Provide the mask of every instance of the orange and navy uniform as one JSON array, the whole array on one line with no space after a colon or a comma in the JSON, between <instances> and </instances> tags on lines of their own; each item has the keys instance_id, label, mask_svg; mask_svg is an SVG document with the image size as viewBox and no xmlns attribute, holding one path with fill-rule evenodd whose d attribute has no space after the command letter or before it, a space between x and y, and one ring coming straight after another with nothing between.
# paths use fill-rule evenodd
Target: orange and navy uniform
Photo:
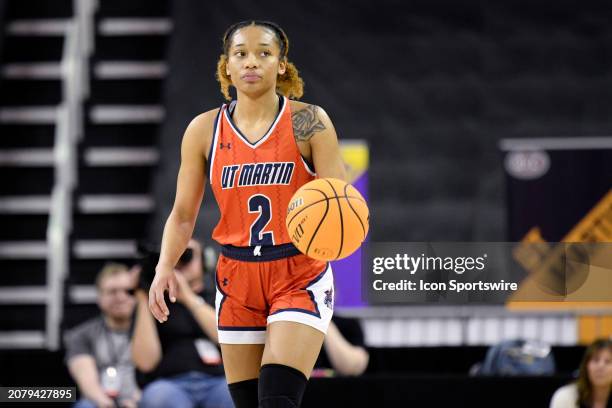
<instances>
[{"instance_id":1,"label":"orange and navy uniform","mask_svg":"<svg viewBox=\"0 0 612 408\"><path fill-rule=\"evenodd\" d=\"M209 180L221 213L221 217L213 232L213 239L223 245L231 245L241 247L263 245L279 245L291 242L285 226L285 218L289 201L298 188L315 178L315 173L303 159L294 138L289 102L282 98L279 104L279 113L267 133L255 143L251 143L231 121L230 107L225 105L221 108L209 157Z\"/></svg>"},{"instance_id":2,"label":"orange and navy uniform","mask_svg":"<svg viewBox=\"0 0 612 408\"><path fill-rule=\"evenodd\" d=\"M332 311L333 282L329 265L302 255L291 243L285 224L288 203L296 190L316 177L312 168L302 157L294 137L290 101L284 97L279 97L279 111L268 131L255 143L250 142L232 121L233 104L221 106L217 116L208 159L208 177L221 214L212 236L223 248L217 267L217 320L221 343L262 343L266 324L279 320L299 321L325 331Z\"/></svg>"}]
</instances>

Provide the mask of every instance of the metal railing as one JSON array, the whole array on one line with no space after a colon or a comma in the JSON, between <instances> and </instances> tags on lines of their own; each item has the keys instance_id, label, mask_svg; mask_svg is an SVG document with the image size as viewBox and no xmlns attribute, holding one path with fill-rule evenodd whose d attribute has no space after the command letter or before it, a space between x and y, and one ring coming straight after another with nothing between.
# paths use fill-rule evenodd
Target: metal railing
<instances>
[{"instance_id":1,"label":"metal railing","mask_svg":"<svg viewBox=\"0 0 612 408\"><path fill-rule=\"evenodd\" d=\"M93 48L93 14L97 6L97 0L74 0L74 16L69 25L65 38L61 65L63 89L63 100L58 108L54 149L55 183L52 191L47 234L48 249L47 266L46 342L48 350L57 350L61 344L60 329L63 313L64 282L69 269L70 254L69 239L72 226L73 191L77 181L77 147L79 139L83 136L84 126L83 102L89 93L89 57Z\"/></svg>"}]
</instances>

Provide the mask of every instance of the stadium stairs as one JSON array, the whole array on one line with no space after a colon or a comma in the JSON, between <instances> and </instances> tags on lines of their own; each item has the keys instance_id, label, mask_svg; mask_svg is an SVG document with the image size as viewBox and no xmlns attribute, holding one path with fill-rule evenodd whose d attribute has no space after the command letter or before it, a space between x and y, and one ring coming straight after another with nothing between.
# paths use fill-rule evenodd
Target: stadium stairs
<instances>
[{"instance_id":1,"label":"stadium stairs","mask_svg":"<svg viewBox=\"0 0 612 408\"><path fill-rule=\"evenodd\" d=\"M167 72L165 57L167 39L172 29L172 23L168 15L169 2L163 0L149 1L125 1L101 0L95 17L95 46L90 61L90 96L85 105L85 131L79 150L79 179L75 194L75 206L69 283L70 293L63 327L68 328L96 313L94 282L95 277L107 260L131 264L136 254L136 243L146 235L148 223L155 204L150 192L152 175L158 162L157 136L158 128L165 116L162 101L162 84Z\"/></svg>"},{"instance_id":2,"label":"stadium stairs","mask_svg":"<svg viewBox=\"0 0 612 408\"><path fill-rule=\"evenodd\" d=\"M52 3L35 0L27 2L15 1L8 2L4 13L2 59L0 85L0 169L2 175L0 190L0 275L0 348L9 347L40 348L45 346L46 338L47 289L49 282L47 278L47 232L52 190L55 181L54 162L54 149L58 111L63 96L60 64L68 20L73 16L72 0L61 0Z\"/></svg>"},{"instance_id":3,"label":"stadium stairs","mask_svg":"<svg viewBox=\"0 0 612 408\"><path fill-rule=\"evenodd\" d=\"M76 184L72 193L71 233L69 239L69 270L66 275L62 329L69 328L97 313L94 277L107 260L131 263L136 255L136 241L144 237L155 201L150 194L151 177L158 161L157 130L164 117L162 102L162 84L167 72L165 57L166 43L172 28L167 0L131 1L100 0L95 13L91 18L95 37L87 74L88 98L82 102L83 130L77 145ZM54 149L59 108L66 99L62 62L67 31L76 13L72 0L49 1L4 1L4 15L0 87L0 164L2 175L0 190L0 275L0 348L43 348L47 346L49 282L49 255L48 229L52 190L57 180Z\"/></svg>"}]
</instances>

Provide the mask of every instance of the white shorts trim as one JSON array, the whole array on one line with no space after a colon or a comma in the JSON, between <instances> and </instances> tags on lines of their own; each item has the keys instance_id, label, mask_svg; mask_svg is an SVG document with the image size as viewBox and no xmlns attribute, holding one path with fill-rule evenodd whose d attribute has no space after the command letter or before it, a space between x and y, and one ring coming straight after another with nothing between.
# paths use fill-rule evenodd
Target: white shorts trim
<instances>
[{"instance_id":1,"label":"white shorts trim","mask_svg":"<svg viewBox=\"0 0 612 408\"><path fill-rule=\"evenodd\" d=\"M256 331L238 330L218 330L218 338L220 344L265 344L265 340L266 332L265 330Z\"/></svg>"},{"instance_id":2,"label":"white shorts trim","mask_svg":"<svg viewBox=\"0 0 612 408\"><path fill-rule=\"evenodd\" d=\"M333 314L334 296L333 272L330 263L321 278L307 288L313 295L320 317L309 313L292 310L281 311L267 317L267 324L280 321L288 321L301 323L312 327L326 334L330 322Z\"/></svg>"},{"instance_id":3,"label":"white shorts trim","mask_svg":"<svg viewBox=\"0 0 612 408\"><path fill-rule=\"evenodd\" d=\"M329 325L329 321L325 322L318 318L301 312L289 311L283 311L268 317L267 321L269 325L270 324L275 322L284 321L295 322L304 324L314 328L320 331L325 334Z\"/></svg>"}]
</instances>

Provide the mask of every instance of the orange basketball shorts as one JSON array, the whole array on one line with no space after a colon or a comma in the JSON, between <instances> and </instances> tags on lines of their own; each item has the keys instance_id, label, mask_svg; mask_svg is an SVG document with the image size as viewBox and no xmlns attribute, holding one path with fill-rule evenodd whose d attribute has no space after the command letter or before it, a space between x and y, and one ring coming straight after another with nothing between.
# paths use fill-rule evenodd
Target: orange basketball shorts
<instances>
[{"instance_id":1,"label":"orange basketball shorts","mask_svg":"<svg viewBox=\"0 0 612 408\"><path fill-rule=\"evenodd\" d=\"M216 310L219 342L223 344L264 344L267 325L277 321L290 321L306 324L326 334L333 312L333 275L329 264L308 257L300 253L276 259L266 256L267 247L260 247L261 255L242 257L234 257L237 251L227 251L225 247L218 261L216 275ZM252 249L231 247L237 250L251 254Z\"/></svg>"}]
</instances>

